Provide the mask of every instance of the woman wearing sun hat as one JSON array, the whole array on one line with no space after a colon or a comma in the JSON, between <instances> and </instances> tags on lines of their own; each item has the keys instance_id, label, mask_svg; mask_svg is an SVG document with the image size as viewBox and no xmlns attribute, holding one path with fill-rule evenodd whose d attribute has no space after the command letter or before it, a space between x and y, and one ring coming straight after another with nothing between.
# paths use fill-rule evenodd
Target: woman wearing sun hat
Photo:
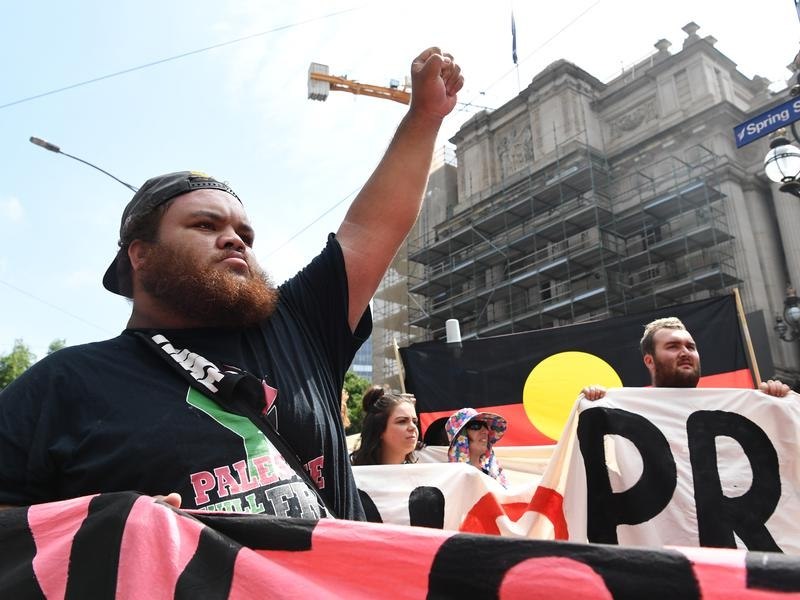
<instances>
[{"instance_id":1,"label":"woman wearing sun hat","mask_svg":"<svg viewBox=\"0 0 800 600\"><path fill-rule=\"evenodd\" d=\"M462 408L450 416L445 426L450 444L448 454L449 462L467 462L497 480L506 488L508 484L493 451L493 445L502 438L507 428L507 421L502 417L494 413L479 412L472 408Z\"/></svg>"}]
</instances>

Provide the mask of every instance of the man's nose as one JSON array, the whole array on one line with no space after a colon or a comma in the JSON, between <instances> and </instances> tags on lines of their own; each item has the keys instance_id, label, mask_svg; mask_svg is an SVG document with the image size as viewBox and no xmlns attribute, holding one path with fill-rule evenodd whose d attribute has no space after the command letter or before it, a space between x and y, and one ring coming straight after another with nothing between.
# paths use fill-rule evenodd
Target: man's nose
<instances>
[{"instance_id":1,"label":"man's nose","mask_svg":"<svg viewBox=\"0 0 800 600\"><path fill-rule=\"evenodd\" d=\"M218 245L225 250L231 248L239 252L245 252L246 245L240 236L231 228L227 228L222 231L218 239Z\"/></svg>"}]
</instances>

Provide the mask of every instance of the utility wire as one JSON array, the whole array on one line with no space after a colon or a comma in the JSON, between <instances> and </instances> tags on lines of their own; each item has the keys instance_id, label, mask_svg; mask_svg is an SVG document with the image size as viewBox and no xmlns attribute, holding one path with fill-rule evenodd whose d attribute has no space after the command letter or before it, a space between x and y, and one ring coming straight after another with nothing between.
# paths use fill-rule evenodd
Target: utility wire
<instances>
[{"instance_id":1,"label":"utility wire","mask_svg":"<svg viewBox=\"0 0 800 600\"><path fill-rule=\"evenodd\" d=\"M66 86L16 100L0 105L0 109L6 108L76 88L155 66L205 52L281 31L359 10L364 6L345 9L340 11L276 27L272 29L212 45L154 61Z\"/></svg>"},{"instance_id":2,"label":"utility wire","mask_svg":"<svg viewBox=\"0 0 800 600\"><path fill-rule=\"evenodd\" d=\"M266 255L268 257L273 255L315 224L344 202L355 195L363 186L359 186L322 213L315 219L299 230L277 247L269 251Z\"/></svg>"},{"instance_id":3,"label":"utility wire","mask_svg":"<svg viewBox=\"0 0 800 600\"><path fill-rule=\"evenodd\" d=\"M111 334L115 333L104 328L62 308L48 301L34 295L24 290L5 281L0 280L0 284L4 285L19 293L29 297L83 323L99 330L107 334Z\"/></svg>"}]
</instances>

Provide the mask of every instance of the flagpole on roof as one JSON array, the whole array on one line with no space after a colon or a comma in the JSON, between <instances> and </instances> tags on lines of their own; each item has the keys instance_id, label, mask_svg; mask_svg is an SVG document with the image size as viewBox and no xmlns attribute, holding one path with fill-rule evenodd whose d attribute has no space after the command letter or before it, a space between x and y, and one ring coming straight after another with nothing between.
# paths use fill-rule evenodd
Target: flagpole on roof
<instances>
[{"instance_id":1,"label":"flagpole on roof","mask_svg":"<svg viewBox=\"0 0 800 600\"><path fill-rule=\"evenodd\" d=\"M511 11L511 23L512 45L512 59L515 66L516 73L517 77L518 89L518 93L521 93L521 88L519 72L518 58L517 54L516 33L516 28L513 10L513 4L512 2Z\"/></svg>"}]
</instances>

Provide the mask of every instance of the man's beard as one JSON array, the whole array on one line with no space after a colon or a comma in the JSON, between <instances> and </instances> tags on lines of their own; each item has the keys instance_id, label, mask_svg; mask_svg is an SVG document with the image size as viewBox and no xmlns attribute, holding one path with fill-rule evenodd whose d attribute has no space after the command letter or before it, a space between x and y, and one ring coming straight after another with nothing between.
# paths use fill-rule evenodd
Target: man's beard
<instances>
[{"instance_id":1,"label":"man's beard","mask_svg":"<svg viewBox=\"0 0 800 600\"><path fill-rule=\"evenodd\" d=\"M699 362L696 368L689 372L683 370L679 370L675 365L663 362L654 356L654 387L661 387L686 388L696 388L699 381L700 375L700 367Z\"/></svg>"},{"instance_id":2,"label":"man's beard","mask_svg":"<svg viewBox=\"0 0 800 600\"><path fill-rule=\"evenodd\" d=\"M268 318L274 312L278 299L278 292L268 277L257 265L249 264L250 274L245 276L227 270L198 265L192 256L167 244L155 243L150 249L140 270L140 281L144 290L176 313L203 326L216 327L240 327L253 325Z\"/></svg>"}]
</instances>

